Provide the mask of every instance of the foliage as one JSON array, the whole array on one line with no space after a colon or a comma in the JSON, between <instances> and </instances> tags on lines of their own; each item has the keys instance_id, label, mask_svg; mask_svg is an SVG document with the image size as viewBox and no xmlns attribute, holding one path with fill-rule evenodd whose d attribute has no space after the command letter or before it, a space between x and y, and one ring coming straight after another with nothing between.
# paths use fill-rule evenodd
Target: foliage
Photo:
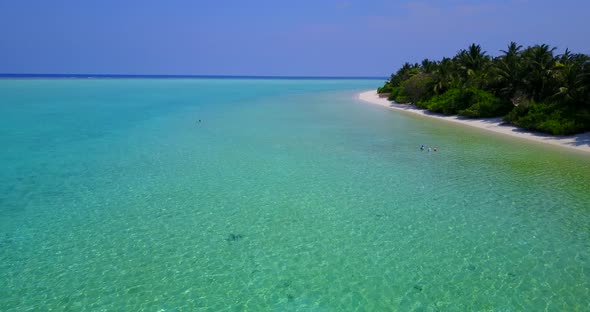
<instances>
[{"instance_id":1,"label":"foliage","mask_svg":"<svg viewBox=\"0 0 590 312\"><path fill-rule=\"evenodd\" d=\"M467 108L468 103L466 103L463 94L460 89L454 88L447 91L443 94L434 96L434 97L427 101L423 102L420 106L428 108L431 111L441 113L446 115L450 115L457 114L459 110Z\"/></svg>"},{"instance_id":2,"label":"foliage","mask_svg":"<svg viewBox=\"0 0 590 312\"><path fill-rule=\"evenodd\" d=\"M453 57L435 61L426 59L419 63L414 64L406 63L379 89L379 93L390 93L389 99L401 103L411 102L420 107L448 115L457 114L473 118L503 116L507 121L524 128L555 134L573 133L590 130L590 60L590 56L583 54L575 54L567 50L562 55L555 55L555 48L542 44L525 48L512 41L499 57L490 57L479 45L473 44L466 49L461 50Z\"/></svg>"},{"instance_id":3,"label":"foliage","mask_svg":"<svg viewBox=\"0 0 590 312\"><path fill-rule=\"evenodd\" d=\"M530 102L525 105L520 105L510 112L504 119L509 122L526 129L539 131L556 135L568 135L590 130L590 112L586 111L579 113L569 109L550 104L542 103Z\"/></svg>"},{"instance_id":4,"label":"foliage","mask_svg":"<svg viewBox=\"0 0 590 312\"><path fill-rule=\"evenodd\" d=\"M472 118L493 117L508 113L512 108L511 102L504 101L488 92L477 88L472 88L464 91L463 99L470 105L467 109L459 111L457 114Z\"/></svg>"},{"instance_id":5,"label":"foliage","mask_svg":"<svg viewBox=\"0 0 590 312\"><path fill-rule=\"evenodd\" d=\"M383 86L378 88L377 93L390 93L392 91L393 87L391 85L387 84L386 84Z\"/></svg>"},{"instance_id":6,"label":"foliage","mask_svg":"<svg viewBox=\"0 0 590 312\"><path fill-rule=\"evenodd\" d=\"M410 102L414 103L423 99L430 97L432 93L432 86L433 80L431 74L424 73L420 73L413 76L402 83L403 92L407 97Z\"/></svg>"},{"instance_id":7,"label":"foliage","mask_svg":"<svg viewBox=\"0 0 590 312\"><path fill-rule=\"evenodd\" d=\"M405 88L398 86L399 87L394 87L391 92L388 99L395 102L405 104L405 103L409 103L411 102L408 96L405 92Z\"/></svg>"}]
</instances>

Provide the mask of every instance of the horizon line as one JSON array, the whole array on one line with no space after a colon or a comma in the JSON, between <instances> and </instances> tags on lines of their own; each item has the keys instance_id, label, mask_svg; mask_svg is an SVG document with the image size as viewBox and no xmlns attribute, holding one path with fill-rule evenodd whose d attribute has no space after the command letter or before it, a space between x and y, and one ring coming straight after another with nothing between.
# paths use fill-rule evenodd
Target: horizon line
<instances>
[{"instance_id":1,"label":"horizon line","mask_svg":"<svg viewBox=\"0 0 590 312\"><path fill-rule=\"evenodd\" d=\"M177 75L171 74L95 74L49 74L27 73L0 73L0 78L198 78L225 79L229 78L242 79L376 79L389 79L385 76L382 77L378 76L291 76L257 75L199 75L181 74Z\"/></svg>"}]
</instances>

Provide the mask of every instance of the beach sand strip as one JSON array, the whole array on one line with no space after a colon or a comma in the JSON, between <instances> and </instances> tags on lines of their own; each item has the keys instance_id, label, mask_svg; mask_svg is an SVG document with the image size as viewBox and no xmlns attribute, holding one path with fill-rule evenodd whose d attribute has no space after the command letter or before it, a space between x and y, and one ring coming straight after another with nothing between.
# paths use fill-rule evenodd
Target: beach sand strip
<instances>
[{"instance_id":1,"label":"beach sand strip","mask_svg":"<svg viewBox=\"0 0 590 312\"><path fill-rule=\"evenodd\" d=\"M390 101L385 98L380 98L375 90L358 93L358 98L362 101L369 103L383 106L392 109L422 116L466 125L514 137L542 143L544 143L590 153L590 132L569 136L556 136L524 130L504 123L501 118L493 118L473 119L457 116L447 116L431 112L427 110L418 108L413 105L400 104Z\"/></svg>"}]
</instances>

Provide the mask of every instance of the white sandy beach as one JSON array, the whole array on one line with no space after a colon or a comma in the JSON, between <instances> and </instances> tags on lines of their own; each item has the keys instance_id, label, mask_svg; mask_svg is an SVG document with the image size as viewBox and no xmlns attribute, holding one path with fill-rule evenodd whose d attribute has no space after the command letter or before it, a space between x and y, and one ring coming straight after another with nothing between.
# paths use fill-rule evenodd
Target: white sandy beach
<instances>
[{"instance_id":1,"label":"white sandy beach","mask_svg":"<svg viewBox=\"0 0 590 312\"><path fill-rule=\"evenodd\" d=\"M568 148L590 153L590 132L571 136L553 136L545 134L532 132L507 125L502 124L501 118L478 119L471 119L455 116L446 116L415 107L416 106L398 104L390 101L385 98L380 98L375 90L359 93L358 98L362 101L409 113L420 115L428 117L462 124L482 129L519 138Z\"/></svg>"}]
</instances>

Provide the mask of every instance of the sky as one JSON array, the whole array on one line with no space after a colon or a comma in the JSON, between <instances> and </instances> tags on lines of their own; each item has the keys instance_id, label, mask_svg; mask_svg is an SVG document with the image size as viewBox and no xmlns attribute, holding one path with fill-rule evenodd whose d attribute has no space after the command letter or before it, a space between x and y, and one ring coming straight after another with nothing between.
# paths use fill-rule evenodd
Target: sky
<instances>
[{"instance_id":1,"label":"sky","mask_svg":"<svg viewBox=\"0 0 590 312\"><path fill-rule=\"evenodd\" d=\"M495 56L512 40L525 46L544 43L556 47L560 54L567 48L574 52L590 54L590 0L496 0L401 1L389 0L300 0L296 1L266 0L100 0L0 0L0 73L76 74L238 75L261 76L358 76L387 77L405 62L420 62L423 58L436 59L452 56L472 43L480 44L488 54Z\"/></svg>"}]
</instances>

